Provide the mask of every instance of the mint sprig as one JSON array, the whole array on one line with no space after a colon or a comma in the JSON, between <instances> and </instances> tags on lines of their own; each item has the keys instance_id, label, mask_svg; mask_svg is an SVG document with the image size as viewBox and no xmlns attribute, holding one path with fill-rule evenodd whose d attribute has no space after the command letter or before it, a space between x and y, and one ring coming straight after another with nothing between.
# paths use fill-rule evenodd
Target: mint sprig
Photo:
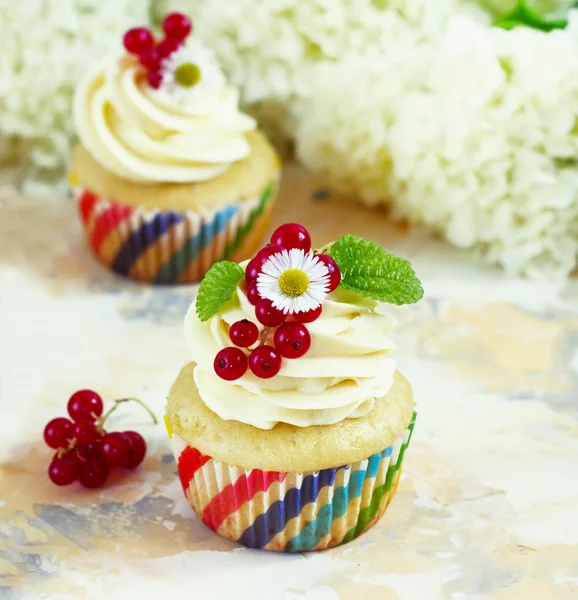
<instances>
[{"instance_id":1,"label":"mint sprig","mask_svg":"<svg viewBox=\"0 0 578 600\"><path fill-rule=\"evenodd\" d=\"M379 301L399 305L414 303L420 300L423 295L423 289L420 282L410 264L407 260L388 253L374 242L352 235L345 235L330 246L328 253L338 264L342 274L341 286L345 289L351 290L363 296Z\"/></svg>"},{"instance_id":2,"label":"mint sprig","mask_svg":"<svg viewBox=\"0 0 578 600\"><path fill-rule=\"evenodd\" d=\"M205 275L201 283L196 301L196 311L199 318L202 322L206 321L219 311L219 310L232 296L238 283L244 276L244 271L238 264L228 261L223 261L215 263Z\"/></svg>"}]
</instances>

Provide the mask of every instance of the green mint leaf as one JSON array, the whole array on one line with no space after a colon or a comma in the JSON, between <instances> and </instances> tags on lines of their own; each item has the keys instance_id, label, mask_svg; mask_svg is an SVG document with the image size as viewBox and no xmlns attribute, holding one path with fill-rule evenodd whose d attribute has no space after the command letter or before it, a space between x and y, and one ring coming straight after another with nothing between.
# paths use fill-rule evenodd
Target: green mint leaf
<instances>
[{"instance_id":1,"label":"green mint leaf","mask_svg":"<svg viewBox=\"0 0 578 600\"><path fill-rule=\"evenodd\" d=\"M222 261L213 265L204 277L200 285L199 292L196 301L196 311L199 318L202 322L206 321L219 311L219 310L232 296L238 283L244 276L244 270L238 264L227 261Z\"/></svg>"},{"instance_id":2,"label":"green mint leaf","mask_svg":"<svg viewBox=\"0 0 578 600\"><path fill-rule=\"evenodd\" d=\"M345 289L351 290L363 296L379 301L398 305L414 303L420 300L423 295L423 289L420 282L410 264L407 260L388 253L374 242L352 235L346 235L337 240L330 248L329 253L339 266L342 274L341 286Z\"/></svg>"}]
</instances>

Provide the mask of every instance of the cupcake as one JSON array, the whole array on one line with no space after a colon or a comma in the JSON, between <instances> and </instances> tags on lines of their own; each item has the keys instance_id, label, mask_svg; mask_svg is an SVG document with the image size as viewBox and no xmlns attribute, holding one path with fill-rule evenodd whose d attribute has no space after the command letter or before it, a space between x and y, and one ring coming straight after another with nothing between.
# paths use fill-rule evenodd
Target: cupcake
<instances>
[{"instance_id":1,"label":"cupcake","mask_svg":"<svg viewBox=\"0 0 578 600\"><path fill-rule=\"evenodd\" d=\"M410 383L398 372L389 352L395 348L387 335L395 322L386 305L417 302L424 292L409 262L387 253L373 242L349 234L316 252L311 250L311 237L301 225L287 223L276 230L268 244L247 263L219 262L207 273L185 319L185 335L193 359L181 371L169 394L166 421L184 492L193 509L206 525L226 538L252 548L292 552L325 549L352 540L376 523L393 497L416 419Z\"/></svg>"},{"instance_id":2,"label":"cupcake","mask_svg":"<svg viewBox=\"0 0 578 600\"><path fill-rule=\"evenodd\" d=\"M212 52L191 35L191 23L185 16L176 13L168 16L163 23L165 37L157 42L146 28L131 29L124 37L124 51L108 56L87 73L78 86L74 102L74 121L80 141L73 154L70 179L89 245L99 260L116 272L136 280L154 283L185 283L198 281L214 263L225 259L239 262L255 252L267 227L279 179L279 161L272 147L251 117L239 112L239 92L229 85Z\"/></svg>"}]
</instances>

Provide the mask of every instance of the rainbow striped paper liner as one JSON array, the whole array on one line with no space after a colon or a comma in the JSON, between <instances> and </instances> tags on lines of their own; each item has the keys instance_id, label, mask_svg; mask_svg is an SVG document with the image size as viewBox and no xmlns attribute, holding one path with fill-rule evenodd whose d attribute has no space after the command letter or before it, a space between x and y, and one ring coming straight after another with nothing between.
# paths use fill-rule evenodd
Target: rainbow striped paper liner
<instances>
[{"instance_id":1,"label":"rainbow striped paper liner","mask_svg":"<svg viewBox=\"0 0 578 600\"><path fill-rule=\"evenodd\" d=\"M98 259L115 272L138 281L162 284L198 282L215 262L222 260L241 261L249 257L257 250L269 224L271 210L280 178L276 177L259 196L228 205L215 211L192 211L176 212L131 207L109 199L105 199L80 186L72 186L89 246Z\"/></svg>"},{"instance_id":2,"label":"rainbow striped paper liner","mask_svg":"<svg viewBox=\"0 0 578 600\"><path fill-rule=\"evenodd\" d=\"M225 538L250 548L274 551L297 552L327 549L354 539L373 526L383 514L395 493L401 472L403 458L410 441L416 417L415 412L408 428L386 449L354 464L312 472L276 472L232 466L201 453L169 430L180 477L186 497L197 514L207 526Z\"/></svg>"}]
</instances>

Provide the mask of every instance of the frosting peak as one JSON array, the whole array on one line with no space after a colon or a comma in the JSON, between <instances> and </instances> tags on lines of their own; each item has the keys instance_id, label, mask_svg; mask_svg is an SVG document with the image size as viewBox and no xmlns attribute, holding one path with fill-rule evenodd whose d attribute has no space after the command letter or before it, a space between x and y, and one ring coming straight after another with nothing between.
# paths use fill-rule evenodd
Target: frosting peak
<instances>
[{"instance_id":1,"label":"frosting peak","mask_svg":"<svg viewBox=\"0 0 578 600\"><path fill-rule=\"evenodd\" d=\"M228 84L212 52L195 39L190 38L162 62L160 86L156 89L147 83L147 75L135 56L121 55L108 56L79 83L74 102L74 121L81 142L99 163L109 171L125 179L140 183L188 183L211 179L226 171L232 163L248 156L250 149L244 134L255 128L255 120L239 112L239 92Z\"/></svg>"},{"instance_id":2,"label":"frosting peak","mask_svg":"<svg viewBox=\"0 0 578 600\"><path fill-rule=\"evenodd\" d=\"M244 318L254 321L254 308L249 302L243 285L237 287L233 297L213 316L205 322L199 321L193 301L185 320L186 339L195 363L194 378L202 399L211 410L224 420L236 420L263 429L272 429L279 421L302 427L337 423L347 418L363 417L372 409L375 399L384 396L391 387L395 370L395 363L388 355L394 344L385 335L396 322L393 317L381 313L376 302L339 289L325 298L321 317L307 326L311 336L311 347L305 356L296 360L284 360L279 374L270 379L260 379L249 371L236 381L226 381L218 377L213 368L213 359L220 350L230 345L229 329L232 324ZM261 334L264 328L258 324Z\"/></svg>"}]
</instances>

